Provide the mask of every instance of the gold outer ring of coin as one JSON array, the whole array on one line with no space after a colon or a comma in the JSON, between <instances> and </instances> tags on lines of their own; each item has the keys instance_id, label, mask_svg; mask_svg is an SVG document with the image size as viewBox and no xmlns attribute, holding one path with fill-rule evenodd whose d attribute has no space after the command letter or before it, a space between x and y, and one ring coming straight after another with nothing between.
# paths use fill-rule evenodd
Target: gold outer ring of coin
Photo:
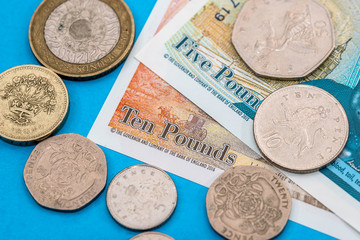
<instances>
[{"instance_id":1,"label":"gold outer ring of coin","mask_svg":"<svg viewBox=\"0 0 360 240\"><path fill-rule=\"evenodd\" d=\"M69 103L69 98L67 89L64 83L60 77L52 71L44 67L36 65L21 65L9 69L0 74L0 137L9 142L20 145L27 145L37 141L42 140L49 136L62 125L68 113Z\"/></svg>"},{"instance_id":2,"label":"gold outer ring of coin","mask_svg":"<svg viewBox=\"0 0 360 240\"><path fill-rule=\"evenodd\" d=\"M101 0L113 9L117 16L120 22L120 37L114 48L104 57L96 61L85 64L75 64L64 61L59 58L52 53L46 43L44 32L46 22L52 11L67 0L44 0L35 11L30 22L29 31L29 41L33 53L40 63L57 73L64 76L77 79L94 77L98 77L110 71L121 63L129 54L134 42L135 34L135 26L133 17L129 7L127 5L123 0L111 1L113 0Z\"/></svg>"},{"instance_id":3,"label":"gold outer ring of coin","mask_svg":"<svg viewBox=\"0 0 360 240\"><path fill-rule=\"evenodd\" d=\"M310 173L318 170L335 160L342 151L347 142L349 131L349 125L346 113L340 102L332 95L328 92L318 87L304 84L298 84L281 88L269 95L261 104L256 112L253 124L253 132L256 143L265 158L274 165L289 172L300 173ZM325 135L320 140L321 134ZM316 101L316 105L312 104Z\"/></svg>"},{"instance_id":4,"label":"gold outer ring of coin","mask_svg":"<svg viewBox=\"0 0 360 240\"><path fill-rule=\"evenodd\" d=\"M247 239L260 240L273 238L279 234L285 226L288 220L291 211L292 203L291 195L284 182L277 177L275 173L267 169L260 167L242 165L231 168L226 171L217 178L211 185L206 196L206 208L208 217L210 224L215 231L227 239ZM260 228L255 227L261 224Z\"/></svg>"}]
</instances>

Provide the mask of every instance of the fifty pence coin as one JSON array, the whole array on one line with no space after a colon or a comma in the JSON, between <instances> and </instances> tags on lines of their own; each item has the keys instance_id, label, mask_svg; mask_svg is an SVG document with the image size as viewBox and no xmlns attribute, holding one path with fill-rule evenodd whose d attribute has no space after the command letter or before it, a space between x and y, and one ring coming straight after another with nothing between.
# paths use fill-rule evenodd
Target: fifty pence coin
<instances>
[{"instance_id":1,"label":"fifty pence coin","mask_svg":"<svg viewBox=\"0 0 360 240\"><path fill-rule=\"evenodd\" d=\"M271 171L260 167L248 166L238 166L228 170L218 177L209 188L206 198L206 205L207 213L210 223L214 230L227 239L247 239L260 240L273 238L281 232L286 224L291 210L291 197L289 192L284 183Z\"/></svg>"},{"instance_id":2,"label":"fifty pence coin","mask_svg":"<svg viewBox=\"0 0 360 240\"><path fill-rule=\"evenodd\" d=\"M135 34L135 27L133 17L131 11L123 0L111 1L113 0L89 0L85 1L81 0L47 0L42 2L36 10L30 23L29 32L29 39L32 50L37 59L44 65L59 74L64 76L76 78L95 76L106 72L117 66L126 58L129 53L133 43Z\"/></svg>"},{"instance_id":3,"label":"fifty pence coin","mask_svg":"<svg viewBox=\"0 0 360 240\"><path fill-rule=\"evenodd\" d=\"M317 87L306 85L293 85L278 90L266 98L259 107L254 119L254 134L257 145L266 158L276 165L286 170L294 172L303 173L315 171L333 161L342 151L347 141L349 130L349 126L346 113L338 100L329 93Z\"/></svg>"},{"instance_id":4,"label":"fifty pence coin","mask_svg":"<svg viewBox=\"0 0 360 240\"><path fill-rule=\"evenodd\" d=\"M47 68L35 65L21 65L10 69L0 74L0 136L6 140L20 144L35 141L51 135L51 133L59 127L67 115L69 104L69 99L66 87L61 78Z\"/></svg>"},{"instance_id":5,"label":"fifty pence coin","mask_svg":"<svg viewBox=\"0 0 360 240\"><path fill-rule=\"evenodd\" d=\"M47 208L58 210L77 210L83 207L93 200L105 187L107 176L107 165L105 156L102 150L94 143L90 140L80 135L73 133L69 133L55 136L41 142L35 147L27 161L23 173L26 186L33 197L39 204Z\"/></svg>"},{"instance_id":6,"label":"fifty pence coin","mask_svg":"<svg viewBox=\"0 0 360 240\"><path fill-rule=\"evenodd\" d=\"M131 238L130 240L173 240L175 239L165 234L158 232L145 232L140 234L139 234Z\"/></svg>"},{"instance_id":7,"label":"fifty pence coin","mask_svg":"<svg viewBox=\"0 0 360 240\"><path fill-rule=\"evenodd\" d=\"M326 7L316 0L269 0L265 1L251 0L247 0L244 4L239 14L233 29L232 40L234 46L240 56L251 69L260 75L279 78L296 78L303 77L309 74L313 71L328 57L335 47L335 38L334 29L330 15Z\"/></svg>"},{"instance_id":8,"label":"fifty pence coin","mask_svg":"<svg viewBox=\"0 0 360 240\"><path fill-rule=\"evenodd\" d=\"M153 166L147 165L134 165L123 170L115 176L109 185L106 198L109 212L116 221L127 228L139 230L144 230L153 228L159 225L168 219L174 211L177 201L177 191L174 183L168 174L162 170Z\"/></svg>"}]
</instances>

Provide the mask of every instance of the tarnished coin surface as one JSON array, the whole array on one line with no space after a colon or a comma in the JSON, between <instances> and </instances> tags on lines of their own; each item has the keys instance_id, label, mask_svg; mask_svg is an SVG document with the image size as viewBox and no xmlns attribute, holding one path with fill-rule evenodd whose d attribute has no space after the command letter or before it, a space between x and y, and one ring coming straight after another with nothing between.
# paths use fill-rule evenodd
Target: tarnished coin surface
<instances>
[{"instance_id":1,"label":"tarnished coin surface","mask_svg":"<svg viewBox=\"0 0 360 240\"><path fill-rule=\"evenodd\" d=\"M112 0L54 0L50 1L43 1L36 10L30 23L29 32L30 44L34 54L41 63L56 72L64 76L80 78L85 77L95 76L108 71L120 64L128 54L133 44L135 31L134 26L134 21L130 10L123 0L112 1Z\"/></svg>"},{"instance_id":2,"label":"tarnished coin surface","mask_svg":"<svg viewBox=\"0 0 360 240\"><path fill-rule=\"evenodd\" d=\"M254 134L257 145L266 158L276 165L286 170L294 172L308 172L315 171L334 160L340 153L344 147L347 141L349 130L349 126L346 113L338 100L329 93L317 87L306 85L293 85L278 90L266 98L259 107L254 119Z\"/></svg>"},{"instance_id":3,"label":"tarnished coin surface","mask_svg":"<svg viewBox=\"0 0 360 240\"><path fill-rule=\"evenodd\" d=\"M279 78L294 78L303 77L309 74L313 71L328 57L335 47L335 38L334 29L330 15L327 9L320 3L316 0L268 0L264 1L256 0L247 0L243 6L239 14L233 29L232 38L233 44L240 56L250 68L260 75Z\"/></svg>"},{"instance_id":4,"label":"tarnished coin surface","mask_svg":"<svg viewBox=\"0 0 360 240\"><path fill-rule=\"evenodd\" d=\"M40 66L34 65L21 65L10 69L0 74L0 136L5 139L17 143L25 143L42 139L48 136L60 126L67 114L69 103L68 93L65 85L60 77L50 70Z\"/></svg>"},{"instance_id":5,"label":"tarnished coin surface","mask_svg":"<svg viewBox=\"0 0 360 240\"><path fill-rule=\"evenodd\" d=\"M148 165L134 165L123 170L115 176L109 185L107 192L107 206L110 213L117 222L128 228L139 230L144 230L153 228L159 225L169 218L175 208L177 201L177 191L174 183L168 174L161 169Z\"/></svg>"},{"instance_id":6,"label":"tarnished coin surface","mask_svg":"<svg viewBox=\"0 0 360 240\"><path fill-rule=\"evenodd\" d=\"M158 232L145 232L140 234L139 234L131 238L130 240L173 240L175 239L165 234Z\"/></svg>"},{"instance_id":7,"label":"tarnished coin surface","mask_svg":"<svg viewBox=\"0 0 360 240\"><path fill-rule=\"evenodd\" d=\"M105 187L107 176L107 165L105 156L102 150L94 143L90 140L80 135L72 133L68 133L52 137L38 144L32 152L26 163L23 174L26 185L33 198L41 205L48 208L58 210L77 210L83 207L95 198Z\"/></svg>"},{"instance_id":8,"label":"tarnished coin surface","mask_svg":"<svg viewBox=\"0 0 360 240\"><path fill-rule=\"evenodd\" d=\"M238 166L228 170L218 177L209 188L206 198L206 205L207 213L210 223L214 230L227 239L245 239L262 240L272 238L280 233L286 224L290 214L292 202L290 194L284 183L271 171L260 167L250 166Z\"/></svg>"}]
</instances>

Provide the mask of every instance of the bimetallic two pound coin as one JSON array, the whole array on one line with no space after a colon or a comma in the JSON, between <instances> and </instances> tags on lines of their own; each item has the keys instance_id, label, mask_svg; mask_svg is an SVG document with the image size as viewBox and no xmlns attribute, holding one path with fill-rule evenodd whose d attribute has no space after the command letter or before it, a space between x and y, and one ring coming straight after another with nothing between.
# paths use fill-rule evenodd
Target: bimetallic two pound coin
<instances>
[{"instance_id":1,"label":"bimetallic two pound coin","mask_svg":"<svg viewBox=\"0 0 360 240\"><path fill-rule=\"evenodd\" d=\"M69 104L69 99L66 87L61 78L48 69L40 66L32 65L22 65L10 69L0 74L0 136L5 139L14 143L22 144L43 139L51 135L51 133L59 127L67 115Z\"/></svg>"},{"instance_id":2,"label":"bimetallic two pound coin","mask_svg":"<svg viewBox=\"0 0 360 240\"><path fill-rule=\"evenodd\" d=\"M329 93L317 87L306 85L292 85L278 90L267 97L259 107L254 119L254 134L257 145L266 158L276 165L288 171L302 173L315 171L331 162L341 153L348 139L349 127L347 116L342 106L336 98Z\"/></svg>"},{"instance_id":3,"label":"bimetallic two pound coin","mask_svg":"<svg viewBox=\"0 0 360 240\"><path fill-rule=\"evenodd\" d=\"M232 38L233 45L241 57L249 67L259 75L278 78L297 78L306 76L316 69L331 53L335 46L335 38L334 29L330 15L326 7L316 0L268 0L264 1L256 0L248 0L244 4L239 14L233 29Z\"/></svg>"},{"instance_id":4,"label":"bimetallic two pound coin","mask_svg":"<svg viewBox=\"0 0 360 240\"><path fill-rule=\"evenodd\" d=\"M250 166L238 166L228 170L218 177L209 188L206 198L206 205L207 213L210 223L214 230L227 239L246 239L261 240L273 238L281 232L285 226L289 217L292 205L290 193L283 182L271 171L260 167Z\"/></svg>"},{"instance_id":5,"label":"bimetallic two pound coin","mask_svg":"<svg viewBox=\"0 0 360 240\"><path fill-rule=\"evenodd\" d=\"M168 174L161 169L148 165L134 165L123 170L115 176L109 185L106 198L109 212L116 221L127 228L139 230L145 230L153 228L161 224L169 218L175 209L177 201L177 191L174 183Z\"/></svg>"},{"instance_id":6,"label":"bimetallic two pound coin","mask_svg":"<svg viewBox=\"0 0 360 240\"><path fill-rule=\"evenodd\" d=\"M77 210L83 207L93 200L105 187L107 176L107 165L105 156L102 150L94 143L90 140L80 135L72 133L67 133L49 138L39 143L32 152L27 161L23 172L25 183L29 191L38 204L47 208L58 210L70 211Z\"/></svg>"},{"instance_id":7,"label":"bimetallic two pound coin","mask_svg":"<svg viewBox=\"0 0 360 240\"><path fill-rule=\"evenodd\" d=\"M30 23L29 32L29 39L32 50L37 59L44 65L61 75L69 77L76 78L96 76L106 72L117 66L126 58L129 53L133 43L135 34L135 26L131 11L123 0L89 0L85 1L81 0L45 0L39 6L35 12Z\"/></svg>"},{"instance_id":8,"label":"bimetallic two pound coin","mask_svg":"<svg viewBox=\"0 0 360 240\"><path fill-rule=\"evenodd\" d=\"M140 234L139 234L131 238L130 240L173 240L175 239L165 234L158 232L145 232Z\"/></svg>"}]
</instances>

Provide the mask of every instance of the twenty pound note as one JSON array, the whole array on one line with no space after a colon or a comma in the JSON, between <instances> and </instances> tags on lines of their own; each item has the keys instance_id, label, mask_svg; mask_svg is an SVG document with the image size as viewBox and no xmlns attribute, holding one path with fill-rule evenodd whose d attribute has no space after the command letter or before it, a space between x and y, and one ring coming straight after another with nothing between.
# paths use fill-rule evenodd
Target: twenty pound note
<instances>
[{"instance_id":1,"label":"twenty pound note","mask_svg":"<svg viewBox=\"0 0 360 240\"><path fill-rule=\"evenodd\" d=\"M237 54L231 42L232 29L237 16L245 0L228 0L224 1L216 0L201 0L192 2L155 36L137 56L140 61L213 118L253 150L259 153L253 137L253 119L257 109L264 98L274 91L282 87L321 78L329 78L342 85L353 88L358 84L360 69L359 59L360 55L360 17L360 2L356 0L318 0L330 11L335 30L336 44L335 49L323 64L307 77L291 81L269 79L257 76L247 66ZM360 222L357 218L360 214L359 190L360 175L359 171L360 161L353 153L354 158L349 160L337 159L335 163L323 170L315 173L303 175L289 174L298 184L318 199L357 230L360 231ZM293 13L301 19L312 20L307 17L306 12Z\"/></svg>"},{"instance_id":2,"label":"twenty pound note","mask_svg":"<svg viewBox=\"0 0 360 240\"><path fill-rule=\"evenodd\" d=\"M160 0L156 5L151 15L122 70L92 128L88 137L97 143L119 152L156 166L207 187L225 170L237 165L256 165L271 169L286 183L290 190L293 201L293 209L290 219L296 222L338 238L351 238L357 235L355 231L333 214L323 205L276 169L267 164L262 158L245 144L158 76L142 64L134 59L134 54L154 35L157 28L162 26L189 1L187 0Z\"/></svg>"}]
</instances>

